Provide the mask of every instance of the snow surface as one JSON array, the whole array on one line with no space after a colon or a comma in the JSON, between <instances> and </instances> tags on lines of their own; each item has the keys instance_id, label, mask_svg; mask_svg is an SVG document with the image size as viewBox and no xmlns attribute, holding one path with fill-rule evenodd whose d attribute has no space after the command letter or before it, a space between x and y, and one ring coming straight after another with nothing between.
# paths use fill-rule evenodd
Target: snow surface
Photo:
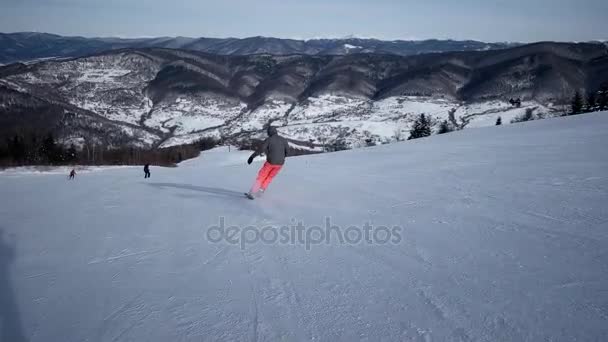
<instances>
[{"instance_id":1,"label":"snow surface","mask_svg":"<svg viewBox=\"0 0 608 342\"><path fill-rule=\"evenodd\" d=\"M34 175L47 176L50 174L57 174L67 176L73 168L78 173L76 174L84 173L105 171L115 169L135 168L139 169L139 167L122 165L104 166L73 165L75 166L29 166L15 167L0 169L0 175L5 176L15 176Z\"/></svg>"},{"instance_id":2,"label":"snow surface","mask_svg":"<svg viewBox=\"0 0 608 342\"><path fill-rule=\"evenodd\" d=\"M261 200L249 201L241 196L250 185L261 163L245 164L249 152L217 149L174 168L151 167L152 178L145 180L140 168L115 169L78 175L76 181L67 181L64 174L0 176L0 304L0 335L7 341L195 341L208 340L250 341L299 340L340 341L608 341L608 162L608 112L463 131L400 143L335 153L291 158ZM326 216L341 227L366 224L402 227L402 240L396 244L339 244L337 240L317 245L251 243L243 249L227 243L213 244L206 240L207 227L217 224L221 215L228 225L280 226L302 220L305 225L323 225Z\"/></svg>"}]
</instances>

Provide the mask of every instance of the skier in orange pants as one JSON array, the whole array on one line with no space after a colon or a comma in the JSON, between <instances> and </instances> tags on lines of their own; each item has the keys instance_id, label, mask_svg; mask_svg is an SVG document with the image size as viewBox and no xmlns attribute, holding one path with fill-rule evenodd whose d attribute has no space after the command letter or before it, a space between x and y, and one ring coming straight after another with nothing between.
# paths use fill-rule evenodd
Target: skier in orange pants
<instances>
[{"instance_id":1,"label":"skier in orange pants","mask_svg":"<svg viewBox=\"0 0 608 342\"><path fill-rule=\"evenodd\" d=\"M249 158L247 162L251 164L254 158L262 153L266 155L266 161L260 170L254 184L249 192L245 194L249 199L253 199L257 196L260 196L267 188L272 181L274 177L278 174L282 167L288 154L289 147L286 139L278 135L277 128L270 126L267 128L268 137L264 142Z\"/></svg>"},{"instance_id":2,"label":"skier in orange pants","mask_svg":"<svg viewBox=\"0 0 608 342\"><path fill-rule=\"evenodd\" d=\"M283 165L275 165L268 163L270 162L265 162L263 166L259 171L255 182L251 189L250 194L257 194L259 191L264 192L265 190L272 181L274 177L278 174L281 169Z\"/></svg>"}]
</instances>

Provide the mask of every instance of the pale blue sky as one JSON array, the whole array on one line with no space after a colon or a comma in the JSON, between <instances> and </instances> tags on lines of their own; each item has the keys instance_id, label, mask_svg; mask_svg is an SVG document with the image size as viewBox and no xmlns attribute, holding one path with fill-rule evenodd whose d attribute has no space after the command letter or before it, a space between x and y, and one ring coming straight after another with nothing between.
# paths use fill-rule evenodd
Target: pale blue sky
<instances>
[{"instance_id":1,"label":"pale blue sky","mask_svg":"<svg viewBox=\"0 0 608 342\"><path fill-rule=\"evenodd\" d=\"M487 41L514 41L527 42L543 40L572 41L584 41L596 39L608 39L608 0L452 0L324 0L129 0L0 0L0 32L35 31L67 35L136 37L149 36L231 37L268 36L287 38L339 37L351 35L384 39L421 39L432 38L473 39Z\"/></svg>"}]
</instances>

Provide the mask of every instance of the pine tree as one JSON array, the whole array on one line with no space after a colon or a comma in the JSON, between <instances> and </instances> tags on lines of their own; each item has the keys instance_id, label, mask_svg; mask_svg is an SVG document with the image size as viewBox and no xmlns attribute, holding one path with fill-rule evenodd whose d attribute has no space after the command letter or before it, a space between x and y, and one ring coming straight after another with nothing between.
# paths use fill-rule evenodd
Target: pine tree
<instances>
[{"instance_id":1,"label":"pine tree","mask_svg":"<svg viewBox=\"0 0 608 342\"><path fill-rule=\"evenodd\" d=\"M448 133L453 131L452 127L450 125L447 120L445 120L440 123L440 125L437 134L443 134Z\"/></svg>"},{"instance_id":2,"label":"pine tree","mask_svg":"<svg viewBox=\"0 0 608 342\"><path fill-rule=\"evenodd\" d=\"M571 104L571 108L570 115L574 115L582 113L583 107L583 99L579 91L576 91L575 95L573 97Z\"/></svg>"},{"instance_id":3,"label":"pine tree","mask_svg":"<svg viewBox=\"0 0 608 342\"><path fill-rule=\"evenodd\" d=\"M75 161L78 158L76 146L75 148L74 144L71 144L66 154L66 161L71 162Z\"/></svg>"},{"instance_id":4,"label":"pine tree","mask_svg":"<svg viewBox=\"0 0 608 342\"><path fill-rule=\"evenodd\" d=\"M496 121L496 125L502 125L502 120L500 116L499 116Z\"/></svg>"},{"instance_id":5,"label":"pine tree","mask_svg":"<svg viewBox=\"0 0 608 342\"><path fill-rule=\"evenodd\" d=\"M608 85L606 84L605 84L601 86L599 92L598 90L597 103L597 108L599 111L608 110Z\"/></svg>"},{"instance_id":6,"label":"pine tree","mask_svg":"<svg viewBox=\"0 0 608 342\"><path fill-rule=\"evenodd\" d=\"M592 112L596 110L597 103L596 99L596 95L595 92L591 92L587 95L586 104L584 110L586 112Z\"/></svg>"},{"instance_id":7,"label":"pine tree","mask_svg":"<svg viewBox=\"0 0 608 342\"><path fill-rule=\"evenodd\" d=\"M0 162L2 162L9 158L8 146L6 146L0 145Z\"/></svg>"},{"instance_id":8,"label":"pine tree","mask_svg":"<svg viewBox=\"0 0 608 342\"><path fill-rule=\"evenodd\" d=\"M420 115L416 120L408 138L408 140L415 139L423 137L431 136L431 127L430 122L424 114L420 114Z\"/></svg>"},{"instance_id":9,"label":"pine tree","mask_svg":"<svg viewBox=\"0 0 608 342\"><path fill-rule=\"evenodd\" d=\"M16 135L15 135L13 139L8 144L8 151L13 160L19 164L24 162L26 154L25 145L22 138Z\"/></svg>"},{"instance_id":10,"label":"pine tree","mask_svg":"<svg viewBox=\"0 0 608 342\"><path fill-rule=\"evenodd\" d=\"M55 153L55 143L54 138L52 134L50 134L43 140L40 152L40 154L45 157L48 162L51 163L54 161Z\"/></svg>"},{"instance_id":11,"label":"pine tree","mask_svg":"<svg viewBox=\"0 0 608 342\"><path fill-rule=\"evenodd\" d=\"M65 160L65 155L64 150L62 146L56 143L53 134L49 133L45 139L42 142L40 153L50 164L54 164L63 163Z\"/></svg>"}]
</instances>

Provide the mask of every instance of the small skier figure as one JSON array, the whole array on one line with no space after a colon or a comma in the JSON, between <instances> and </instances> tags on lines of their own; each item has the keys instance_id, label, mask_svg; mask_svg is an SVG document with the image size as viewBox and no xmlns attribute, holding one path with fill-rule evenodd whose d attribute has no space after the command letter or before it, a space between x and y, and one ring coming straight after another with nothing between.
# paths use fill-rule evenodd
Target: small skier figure
<instances>
[{"instance_id":1,"label":"small skier figure","mask_svg":"<svg viewBox=\"0 0 608 342\"><path fill-rule=\"evenodd\" d=\"M250 199L253 199L262 195L272 181L274 177L278 174L282 167L288 154L289 147L287 140L279 135L276 128L270 125L267 130L268 137L256 151L251 155L247 161L248 164L251 164L256 156L262 154L266 154L266 161L263 166L259 171L258 175L252 187L249 192L244 194Z\"/></svg>"},{"instance_id":2,"label":"small skier figure","mask_svg":"<svg viewBox=\"0 0 608 342\"><path fill-rule=\"evenodd\" d=\"M149 164L147 164L149 163L145 164L144 169L145 177L143 178L150 178L151 174L150 173Z\"/></svg>"},{"instance_id":3,"label":"small skier figure","mask_svg":"<svg viewBox=\"0 0 608 342\"><path fill-rule=\"evenodd\" d=\"M75 169L72 169L69 175L69 180L74 180L75 178L76 173Z\"/></svg>"}]
</instances>

